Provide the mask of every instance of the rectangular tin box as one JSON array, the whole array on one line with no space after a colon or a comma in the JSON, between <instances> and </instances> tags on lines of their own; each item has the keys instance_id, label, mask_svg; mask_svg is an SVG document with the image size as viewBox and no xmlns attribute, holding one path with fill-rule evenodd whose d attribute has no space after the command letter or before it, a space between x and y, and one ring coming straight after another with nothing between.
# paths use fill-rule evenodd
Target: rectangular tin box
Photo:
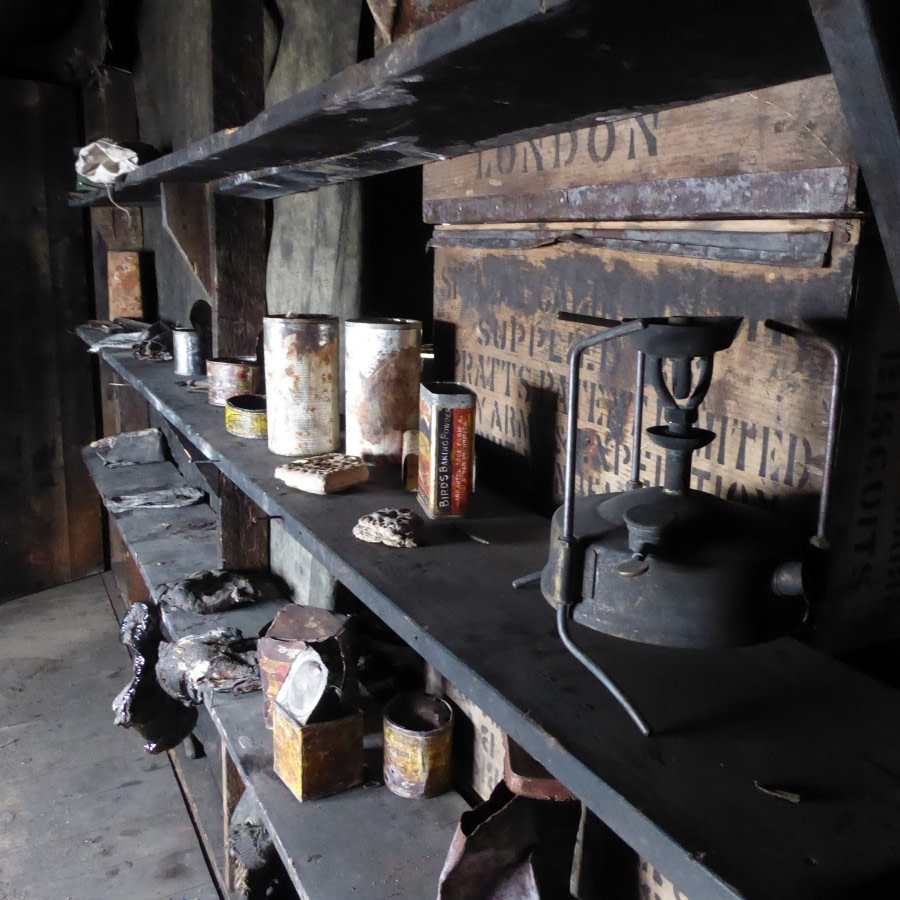
<instances>
[{"instance_id":1,"label":"rectangular tin box","mask_svg":"<svg viewBox=\"0 0 900 900\"><path fill-rule=\"evenodd\" d=\"M420 405L418 499L425 513L431 518L458 518L468 515L471 500L474 468L474 428L476 396L472 390L461 384L453 382L425 382L420 387Z\"/></svg>"},{"instance_id":2,"label":"rectangular tin box","mask_svg":"<svg viewBox=\"0 0 900 900\"><path fill-rule=\"evenodd\" d=\"M274 770L299 801L319 798L345 790L361 783L363 779L363 716L359 711L336 720L302 726L276 703L272 704L274 755Z\"/></svg>"}]
</instances>

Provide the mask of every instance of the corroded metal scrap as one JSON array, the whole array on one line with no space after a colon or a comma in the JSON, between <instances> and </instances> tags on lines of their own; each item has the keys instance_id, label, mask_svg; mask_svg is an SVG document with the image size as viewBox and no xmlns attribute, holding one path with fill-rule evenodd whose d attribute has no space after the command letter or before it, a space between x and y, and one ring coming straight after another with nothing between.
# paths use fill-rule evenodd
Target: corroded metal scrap
<instances>
[{"instance_id":1,"label":"corroded metal scrap","mask_svg":"<svg viewBox=\"0 0 900 900\"><path fill-rule=\"evenodd\" d=\"M156 678L163 690L172 698L186 704L200 704L206 691L244 693L259 690L261 685L255 649L250 649L240 630L233 628L218 628L199 635L189 635L173 643L163 642L160 646L156 672Z\"/></svg>"},{"instance_id":2,"label":"corroded metal scrap","mask_svg":"<svg viewBox=\"0 0 900 900\"><path fill-rule=\"evenodd\" d=\"M191 574L180 580L163 584L157 589L155 597L157 603L200 614L214 613L253 603L258 599L258 591L250 579L241 574L220 570L205 570Z\"/></svg>"},{"instance_id":3,"label":"corroded metal scrap","mask_svg":"<svg viewBox=\"0 0 900 900\"><path fill-rule=\"evenodd\" d=\"M163 691L157 681L155 673L161 636L159 610L147 604L137 603L132 605L124 619L120 631L120 640L133 652L133 677L112 703L115 725L136 729L146 741L144 747L147 752L155 754L173 748L192 732L197 720L197 710L183 706Z\"/></svg>"}]
</instances>

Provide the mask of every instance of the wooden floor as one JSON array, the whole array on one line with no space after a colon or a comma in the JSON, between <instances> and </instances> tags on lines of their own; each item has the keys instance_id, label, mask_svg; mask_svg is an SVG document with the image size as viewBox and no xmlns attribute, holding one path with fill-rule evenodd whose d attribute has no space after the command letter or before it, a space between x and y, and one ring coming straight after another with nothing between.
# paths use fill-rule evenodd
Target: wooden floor
<instances>
[{"instance_id":1,"label":"wooden floor","mask_svg":"<svg viewBox=\"0 0 900 900\"><path fill-rule=\"evenodd\" d=\"M5 900L80 900L164 898L213 898L217 896L167 757L146 755L139 734L114 726L110 703L129 678L130 657L117 638L117 626L102 579L95 577L0 605L0 899Z\"/></svg>"}]
</instances>

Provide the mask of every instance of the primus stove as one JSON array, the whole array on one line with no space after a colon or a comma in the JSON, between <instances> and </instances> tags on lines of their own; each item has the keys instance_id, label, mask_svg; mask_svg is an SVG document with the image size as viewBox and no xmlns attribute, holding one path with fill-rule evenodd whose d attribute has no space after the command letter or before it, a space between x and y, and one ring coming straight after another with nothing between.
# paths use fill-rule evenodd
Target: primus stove
<instances>
[{"instance_id":1,"label":"primus stove","mask_svg":"<svg viewBox=\"0 0 900 900\"><path fill-rule=\"evenodd\" d=\"M633 320L580 341L571 349L564 505L553 515L549 559L539 577L543 594L557 610L558 629L565 646L607 686L646 735L651 729L611 679L574 644L569 633L569 619L601 632L632 641L678 648L736 647L763 641L798 625L806 608L805 585L810 566L810 542L774 514L722 499L689 487L693 453L714 441L716 433L697 427L698 409L710 388L715 354L730 347L740 327L741 317L675 317ZM626 339L638 355L632 478L625 492L574 498L580 358L589 347L618 338ZM664 485L644 488L639 478L642 397L645 377L658 395L665 423L645 430L650 440L665 452ZM824 546L825 505L834 440L839 357L828 341L789 326L767 321L767 326L800 341L828 348L834 359L833 395L819 527L813 546Z\"/></svg>"}]
</instances>

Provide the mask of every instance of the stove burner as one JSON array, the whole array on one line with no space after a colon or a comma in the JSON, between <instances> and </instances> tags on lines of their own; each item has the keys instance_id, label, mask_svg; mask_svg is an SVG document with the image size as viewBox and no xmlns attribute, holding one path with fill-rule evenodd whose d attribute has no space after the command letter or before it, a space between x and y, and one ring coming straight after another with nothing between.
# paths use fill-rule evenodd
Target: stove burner
<instances>
[{"instance_id":1,"label":"stove burner","mask_svg":"<svg viewBox=\"0 0 900 900\"><path fill-rule=\"evenodd\" d=\"M610 690L645 735L650 733L649 725L604 671L575 645L569 632L570 620L623 639L671 647L704 648L741 646L767 640L791 628L805 611L804 571L809 565L810 544L776 516L690 488L692 453L714 441L716 433L697 427L698 411L710 387L715 354L731 347L743 320L739 317L674 317L635 319L579 341L570 350L567 448L564 505L553 515L549 559L541 574L517 580L515 587L540 579L543 596L556 608L558 631L565 646ZM637 382L632 476L626 492L574 498L580 358L588 348L614 339L626 339L637 353ZM644 488L639 478L641 403L645 378L657 393L666 424L645 429L650 440L665 451L666 460L663 486ZM835 362L827 457L830 464L836 429L840 358L833 345L819 337L781 323L767 322L766 327L829 350ZM830 472L826 470L815 547L825 547L824 525Z\"/></svg>"}]
</instances>

